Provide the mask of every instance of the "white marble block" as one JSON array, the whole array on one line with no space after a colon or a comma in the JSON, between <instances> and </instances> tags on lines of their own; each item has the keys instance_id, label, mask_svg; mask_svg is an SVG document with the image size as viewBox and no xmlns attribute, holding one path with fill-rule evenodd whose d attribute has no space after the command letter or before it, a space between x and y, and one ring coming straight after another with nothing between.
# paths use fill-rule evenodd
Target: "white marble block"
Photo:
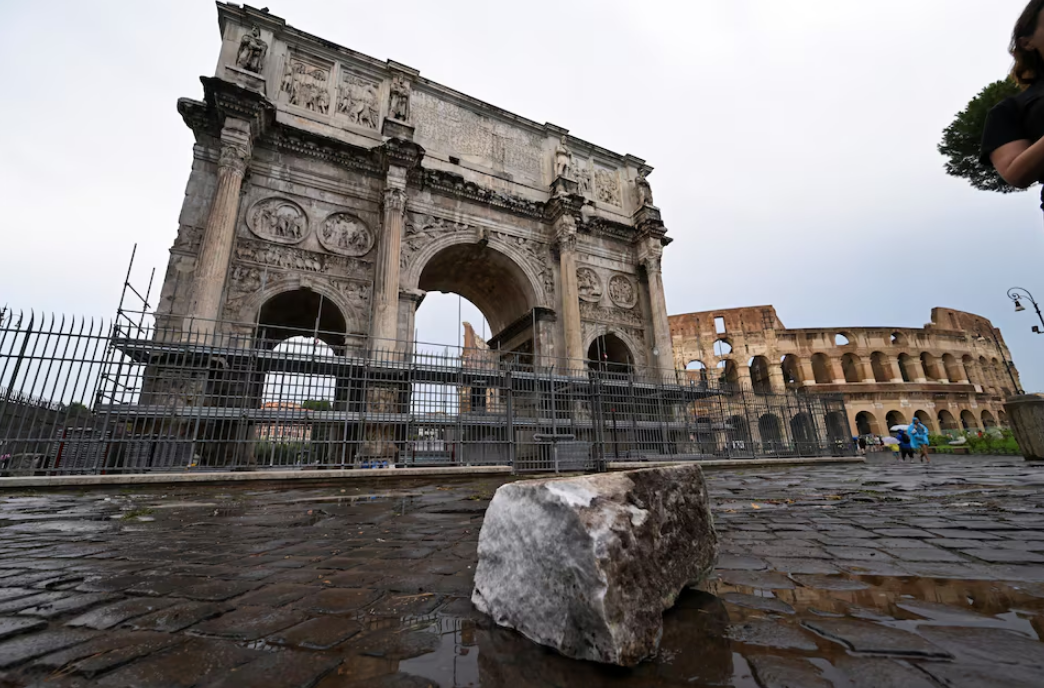
<instances>
[{"instance_id":1,"label":"white marble block","mask_svg":"<svg viewBox=\"0 0 1044 688\"><path fill-rule=\"evenodd\" d=\"M662 633L662 616L685 587L698 583L712 571L719 550L705 483L698 464L568 478L522 481L500 486L486 513L479 540L473 604L500 625L515 629L535 642L554 648L566 656L630 667L656 654Z\"/></svg>"}]
</instances>

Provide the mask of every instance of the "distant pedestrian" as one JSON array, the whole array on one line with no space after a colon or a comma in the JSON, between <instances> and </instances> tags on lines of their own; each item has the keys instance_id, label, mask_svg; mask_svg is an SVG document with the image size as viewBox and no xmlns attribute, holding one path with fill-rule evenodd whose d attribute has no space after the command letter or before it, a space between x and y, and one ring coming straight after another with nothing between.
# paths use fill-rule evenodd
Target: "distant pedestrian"
<instances>
[{"instance_id":1,"label":"distant pedestrian","mask_svg":"<svg viewBox=\"0 0 1044 688\"><path fill-rule=\"evenodd\" d=\"M908 429L914 450L918 451L922 462L931 463L928 453L929 441L929 434L927 428L919 419L915 417L913 423L911 423Z\"/></svg>"},{"instance_id":2,"label":"distant pedestrian","mask_svg":"<svg viewBox=\"0 0 1044 688\"><path fill-rule=\"evenodd\" d=\"M858 439L859 454L865 456L867 447L867 440L865 436L860 436Z\"/></svg>"},{"instance_id":3,"label":"distant pedestrian","mask_svg":"<svg viewBox=\"0 0 1044 688\"><path fill-rule=\"evenodd\" d=\"M901 460L905 460L908 456L911 460L914 458L914 454L911 437L906 430L901 429L897 431L896 438L899 442L898 446L901 458Z\"/></svg>"},{"instance_id":4,"label":"distant pedestrian","mask_svg":"<svg viewBox=\"0 0 1044 688\"><path fill-rule=\"evenodd\" d=\"M1044 24L1041 20L1044 0L1030 0L1015 24L1009 49L1015 63L1009 77L1021 87L1022 93L1005 99L993 108L987 116L981 147L981 163L992 165L1007 183L1018 188L1026 188L1044 177L1044 81Z\"/></svg>"}]
</instances>

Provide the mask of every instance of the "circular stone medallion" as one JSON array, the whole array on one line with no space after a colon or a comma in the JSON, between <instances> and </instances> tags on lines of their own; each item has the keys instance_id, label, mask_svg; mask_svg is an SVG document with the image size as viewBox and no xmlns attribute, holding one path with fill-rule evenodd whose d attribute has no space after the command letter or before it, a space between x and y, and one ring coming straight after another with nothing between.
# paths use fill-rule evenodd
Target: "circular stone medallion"
<instances>
[{"instance_id":1,"label":"circular stone medallion","mask_svg":"<svg viewBox=\"0 0 1044 688\"><path fill-rule=\"evenodd\" d=\"M614 275L609 282L609 295L613 302L619 306L625 308L632 308L636 305L637 299L637 290L635 285L629 278L622 275Z\"/></svg>"},{"instance_id":2,"label":"circular stone medallion","mask_svg":"<svg viewBox=\"0 0 1044 688\"><path fill-rule=\"evenodd\" d=\"M329 251L343 255L355 257L362 257L372 249L374 240L373 234L360 219L347 213L334 213L325 219L318 233L320 243Z\"/></svg>"},{"instance_id":3,"label":"circular stone medallion","mask_svg":"<svg viewBox=\"0 0 1044 688\"><path fill-rule=\"evenodd\" d=\"M270 198L256 202L247 216L247 223L252 232L259 237L272 242L287 244L297 244L308 235L308 223L307 216L302 208L292 201L278 198Z\"/></svg>"}]
</instances>

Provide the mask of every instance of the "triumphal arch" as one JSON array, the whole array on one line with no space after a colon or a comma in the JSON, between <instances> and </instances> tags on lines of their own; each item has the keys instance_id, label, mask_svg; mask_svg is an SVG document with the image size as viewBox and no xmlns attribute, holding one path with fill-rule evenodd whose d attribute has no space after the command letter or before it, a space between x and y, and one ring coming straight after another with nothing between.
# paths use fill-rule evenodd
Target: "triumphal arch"
<instances>
[{"instance_id":1,"label":"triumphal arch","mask_svg":"<svg viewBox=\"0 0 1044 688\"><path fill-rule=\"evenodd\" d=\"M563 127L531 121L424 78L418 70L395 62L377 60L296 29L266 11L218 3L221 45L214 76L202 77L203 100L181 98L177 108L195 137L193 165L158 309L161 324L199 337L264 330L270 338L312 329L342 352L408 350L416 310L429 290L459 293L480 308L494 330L490 348L527 355L538 366L577 367L592 357L646 369L674 367L661 275L661 253L668 240L647 179L651 169L641 158L618 154L570 135Z\"/></svg>"}]
</instances>

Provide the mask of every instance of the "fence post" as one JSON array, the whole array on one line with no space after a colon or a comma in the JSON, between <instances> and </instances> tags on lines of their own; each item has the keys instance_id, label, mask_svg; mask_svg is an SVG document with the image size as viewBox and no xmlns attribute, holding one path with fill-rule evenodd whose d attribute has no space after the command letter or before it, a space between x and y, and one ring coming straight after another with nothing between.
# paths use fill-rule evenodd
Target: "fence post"
<instances>
[{"instance_id":1,"label":"fence post","mask_svg":"<svg viewBox=\"0 0 1044 688\"><path fill-rule=\"evenodd\" d=\"M516 449L515 442L515 437L513 429L513 384L511 370L511 366L508 365L504 377L504 381L506 396L506 425L505 429L507 434L508 458L509 464L512 468L512 472L515 472Z\"/></svg>"}]
</instances>

